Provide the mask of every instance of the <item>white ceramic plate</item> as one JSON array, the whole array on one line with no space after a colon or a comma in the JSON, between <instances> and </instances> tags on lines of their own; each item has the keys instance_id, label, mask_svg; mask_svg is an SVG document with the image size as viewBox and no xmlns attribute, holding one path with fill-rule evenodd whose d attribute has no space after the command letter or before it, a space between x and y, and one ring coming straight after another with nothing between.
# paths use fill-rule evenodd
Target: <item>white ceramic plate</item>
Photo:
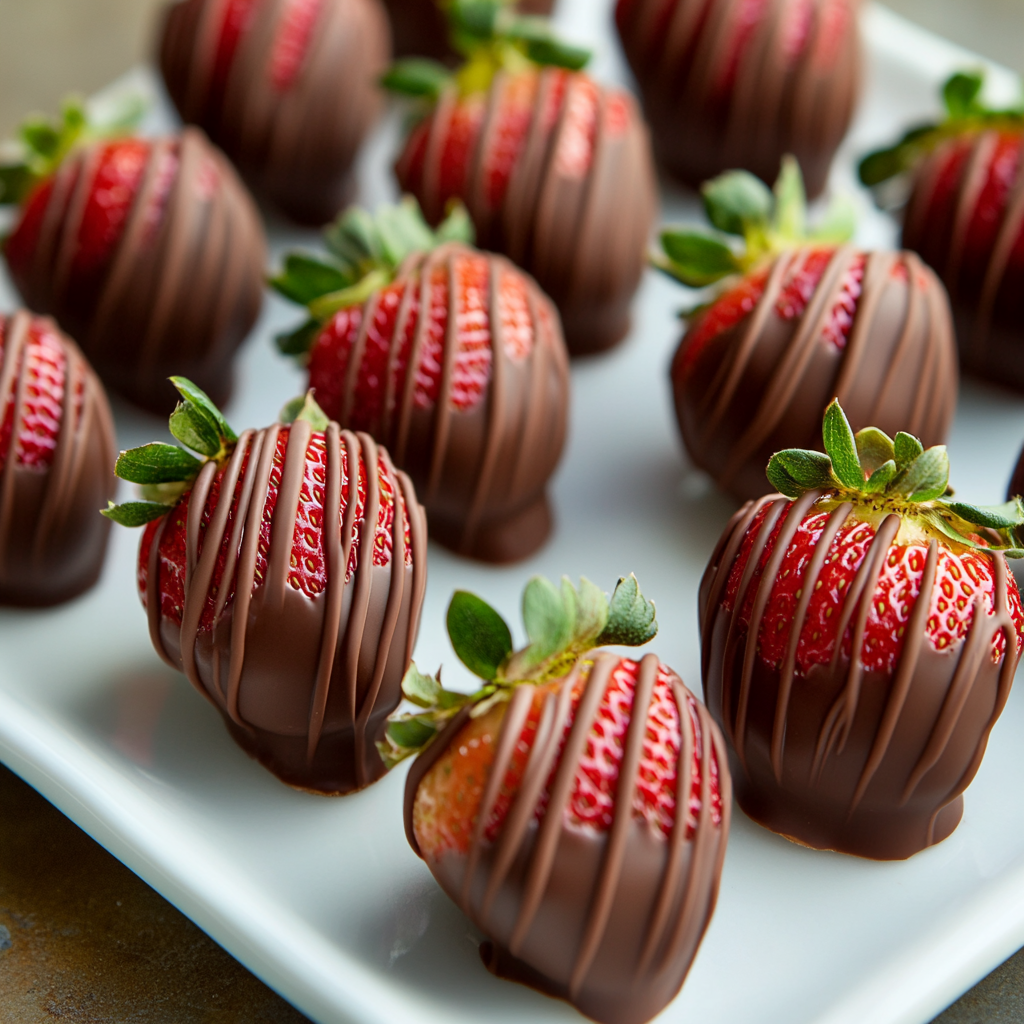
<instances>
[{"instance_id":1,"label":"white ceramic plate","mask_svg":"<svg viewBox=\"0 0 1024 1024\"><path fill-rule=\"evenodd\" d=\"M211 707L153 654L133 583L137 534L116 528L103 580L88 596L55 611L0 613L0 758L282 994L319 1022L442 1024L581 1019L568 1006L488 975L477 954L479 935L441 892L405 841L401 817L404 768L355 797L332 800L297 793L283 786L234 746ZM950 839L905 863L879 864L795 847L735 814L719 906L684 989L659 1019L720 1024L923 1024L1024 942L1024 693L1017 691L993 734L988 755L966 797L966 817ZM443 632L444 607L455 586L475 589L517 623L519 592L530 575L584 574L607 588L632 569L657 603L662 632L652 647L699 689L696 591L701 570L733 506L685 463L677 440L665 370L679 335L680 289L651 273L637 299L634 335L613 354L574 364L571 439L553 488L559 523L550 545L528 562L503 571L479 567L431 547L429 583L417 659L428 670L444 662L449 683L462 679ZM865 22L871 57L867 96L834 175L834 186L853 190L853 157L935 110L935 88L951 69L980 61L874 7ZM980 502L999 501L1024 433L1024 399L967 383L950 443L956 487ZM269 337L296 316L273 300L242 356L237 397L227 412L236 425L265 425L302 385L301 374L273 352ZM624 79L623 65L610 35L610 0L562 0L558 19L568 33L598 47L597 73ZM388 167L399 130L393 117L364 155L364 200L372 205L393 193ZM163 436L163 425L118 408L122 446ZM862 195L862 242L891 244L896 230ZM697 216L693 200L666 189L666 219ZM275 249L314 238L274 225ZM14 308L15 293L0 280L0 308Z\"/></svg>"}]
</instances>

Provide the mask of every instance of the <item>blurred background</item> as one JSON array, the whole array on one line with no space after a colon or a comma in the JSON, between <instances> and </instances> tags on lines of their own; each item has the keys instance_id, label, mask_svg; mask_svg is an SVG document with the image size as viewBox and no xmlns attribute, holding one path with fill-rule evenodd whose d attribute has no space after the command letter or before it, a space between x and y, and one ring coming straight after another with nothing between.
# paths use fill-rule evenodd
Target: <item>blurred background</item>
<instances>
[{"instance_id":1,"label":"blurred background","mask_svg":"<svg viewBox=\"0 0 1024 1024\"><path fill-rule=\"evenodd\" d=\"M61 97L70 91L91 92L149 55L154 22L163 0L0 0L0 138L7 137L27 111L54 111ZM1024 0L889 0L886 6L963 45L1024 73Z\"/></svg>"}]
</instances>

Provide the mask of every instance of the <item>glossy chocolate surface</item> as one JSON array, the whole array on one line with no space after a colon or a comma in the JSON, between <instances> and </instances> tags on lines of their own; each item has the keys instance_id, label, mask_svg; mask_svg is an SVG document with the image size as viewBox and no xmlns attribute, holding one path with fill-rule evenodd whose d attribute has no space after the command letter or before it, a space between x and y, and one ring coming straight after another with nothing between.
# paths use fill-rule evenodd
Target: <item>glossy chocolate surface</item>
<instances>
[{"instance_id":1,"label":"glossy chocolate surface","mask_svg":"<svg viewBox=\"0 0 1024 1024\"><path fill-rule=\"evenodd\" d=\"M494 842L482 835L532 703L534 688L527 684L516 689L504 717L468 856L452 852L426 862L442 887L491 941L480 948L486 965L494 972L573 1003L582 1013L603 1024L644 1024L676 995L689 969L714 908L728 833L731 792L722 737L705 709L675 676L673 686L681 732L677 779L690 781L695 743L700 757L701 789L694 830L688 829L689 814L678 809L671 837L634 816L632 808L649 705L658 668L655 654L642 659L620 773L613 821L607 833L568 821L565 814L578 764L585 751L587 735L619 657L598 652L562 750L561 737L572 715L571 694L579 668L547 696L520 788ZM463 711L417 760L407 777L405 807L407 837L419 853L413 829L413 809L420 782L467 721ZM712 748L719 770L722 818L716 825L711 812ZM550 798L540 822L533 812L550 777Z\"/></svg>"},{"instance_id":2,"label":"glossy chocolate surface","mask_svg":"<svg viewBox=\"0 0 1024 1024\"><path fill-rule=\"evenodd\" d=\"M782 157L789 152L798 158L809 196L817 196L824 188L835 150L846 134L860 90L862 55L857 20L860 0L770 0L755 6L744 0L637 0L620 4L619 31L625 53L639 85L660 163L693 188L728 169L744 168L770 183L776 181ZM803 44L793 53L794 40Z\"/></svg>"},{"instance_id":3,"label":"glossy chocolate surface","mask_svg":"<svg viewBox=\"0 0 1024 1024\"><path fill-rule=\"evenodd\" d=\"M187 129L178 137L153 140L137 194L111 258L96 289L81 287L73 268L83 211L103 143L76 150L58 169L30 268L11 268L12 278L28 306L51 315L77 340L106 386L156 414L171 412L178 397L166 378L185 374L221 405L231 392L233 355L256 321L261 305L267 248L262 226L251 198L226 158L197 129Z\"/></svg>"},{"instance_id":4,"label":"glossy chocolate surface","mask_svg":"<svg viewBox=\"0 0 1024 1024\"><path fill-rule=\"evenodd\" d=\"M872 424L894 436L900 429L916 435L927 446L944 443L954 413L958 390L958 374L952 322L945 291L935 276L913 253L867 253L853 322L842 348L827 336L826 329L843 297L844 282L854 262L864 257L848 246L836 250L807 306L797 318L783 319L777 308L787 276L798 270L808 251L799 250L781 255L770 270L763 296L742 320L713 339L689 362L686 349L692 333L684 337L673 363L672 377L677 417L688 454L695 464L708 472L721 487L741 499L758 497L768 486L764 471L772 453L788 448L821 449L820 424L825 407L838 397L855 431Z\"/></svg>"},{"instance_id":5,"label":"glossy chocolate surface","mask_svg":"<svg viewBox=\"0 0 1024 1024\"><path fill-rule=\"evenodd\" d=\"M160 533L152 540L145 598L151 637L158 653L217 707L238 743L286 783L313 791L337 795L364 787L384 774L385 766L374 745L383 735L387 717L401 701L401 680L409 664L416 637L426 582L426 533L424 515L408 477L392 468L388 454L364 434L355 435L331 423L326 432L323 535L327 580L325 589L312 598L288 583L289 564L311 430L307 422L295 422L289 430L266 559L266 579L257 578L257 547L279 430L277 426L241 435L218 494L232 495L241 479L241 497L236 514L229 519L230 501L214 501L201 553L196 539L217 466L208 461L195 482L188 508L187 537L188 572L181 625L162 614L159 597L158 556ZM216 560L229 529L234 562L223 571L235 575L235 598L227 606L228 587L221 587L213 628L200 629L200 618L211 592ZM388 482L395 508L390 523L391 564L377 565L372 557L383 495L378 466ZM357 465L366 496L361 520L352 496ZM355 569L348 574L353 543L359 545Z\"/></svg>"},{"instance_id":6,"label":"glossy chocolate surface","mask_svg":"<svg viewBox=\"0 0 1024 1024\"><path fill-rule=\"evenodd\" d=\"M529 127L499 203L491 204L487 183L501 138L496 126L505 93L518 87L512 76L498 73L488 93L477 145L460 193L474 221L480 247L501 252L529 272L558 307L569 352L574 356L599 351L618 343L629 330L631 302L646 264L649 237L658 208L648 129L631 95L597 85L587 76L549 68L539 72L528 111ZM413 177L404 156L395 167L401 188L417 197L429 222L438 223L444 216L448 195L443 191L441 173L446 138L458 97L453 89L443 95L429 118L429 133L422 173ZM581 127L570 111L595 90L598 106L591 159L585 164L579 159Z\"/></svg>"},{"instance_id":7,"label":"glossy chocolate surface","mask_svg":"<svg viewBox=\"0 0 1024 1024\"><path fill-rule=\"evenodd\" d=\"M16 456L17 438L27 412L28 389L34 385L25 356L34 315L22 310L8 317L0 316L0 424L10 415L13 427L0 471L0 604L32 606L49 605L71 599L91 587L99 576L107 546L110 522L98 513L115 494L116 484L112 469L116 455L113 422L104 389L77 346L51 323L52 336L59 341L64 357L64 388L56 446L50 462L44 466L22 465Z\"/></svg>"},{"instance_id":8,"label":"glossy chocolate surface","mask_svg":"<svg viewBox=\"0 0 1024 1024\"><path fill-rule=\"evenodd\" d=\"M298 222L312 224L329 222L351 198L354 185L350 171L361 144L380 112L383 100L377 83L390 61L388 21L379 0L319 0L299 66L285 81L275 75L284 48L290 0L256 0L250 21L242 31L223 82L218 81L218 54L226 4L217 0L180 0L167 8L159 42L159 63L166 87L184 122L201 125L234 162L253 189Z\"/></svg>"},{"instance_id":9,"label":"glossy chocolate surface","mask_svg":"<svg viewBox=\"0 0 1024 1024\"><path fill-rule=\"evenodd\" d=\"M548 537L553 520L545 490L564 446L569 402L568 359L555 307L534 282L505 258L453 243L408 259L400 271L396 282L405 284L402 303L389 340L387 395L375 422L363 426L393 453L396 464L410 475L427 510L431 536L460 554L494 563L517 561L533 553ZM467 409L456 404L454 367L460 347L459 332L469 328L452 308L443 345L440 388L437 400L427 405L416 397L417 373L405 372L405 387L398 393L393 373L414 307L420 313L431 308L431 288L439 271L444 275L448 297L459 293L455 267L463 260L488 261L487 301L477 326L490 334L488 379L483 396ZM384 293L376 292L366 303L346 374L339 423L351 425L355 389L364 376L363 363L376 358L366 339ZM417 368L434 358L429 347L431 318L419 314L407 364ZM518 313L503 303L502 280L511 275L525 285L526 309ZM529 322L530 347L525 355L521 352L524 318Z\"/></svg>"},{"instance_id":10,"label":"glossy chocolate surface","mask_svg":"<svg viewBox=\"0 0 1024 1024\"><path fill-rule=\"evenodd\" d=\"M955 314L961 363L965 371L1017 390L1024 390L1024 266L1019 253L1024 224L1024 163L1019 159L1023 140L1017 140L1015 165L1005 204L982 215L978 210L979 199L988 182L1001 133L980 131L967 145L966 153L951 183L942 180L945 164L953 149L965 145L961 139L952 139L923 160L916 173L912 194L905 212L902 243L934 267L948 289ZM971 246L972 256L966 254L968 235L979 227L992 236L984 244ZM952 188L952 199L943 198L941 210L933 206L939 188Z\"/></svg>"},{"instance_id":11,"label":"glossy chocolate surface","mask_svg":"<svg viewBox=\"0 0 1024 1024\"><path fill-rule=\"evenodd\" d=\"M430 57L449 63L456 63L458 56L449 45L447 21L442 13L437 0L383 0L390 21L394 55L399 58L413 55ZM555 0L521 0L516 6L523 14L550 15Z\"/></svg>"},{"instance_id":12,"label":"glossy chocolate surface","mask_svg":"<svg viewBox=\"0 0 1024 1024\"><path fill-rule=\"evenodd\" d=\"M962 794L978 770L991 729L1005 705L1018 661L1016 653L993 662L990 645L998 631L1004 634L1007 651L1016 651L1017 639L1008 603L1008 571L1002 554L993 555L996 585L995 614L985 615L979 594L966 637L938 651L924 633L932 602L916 600L908 620L903 648L893 673L864 670L858 659L842 655L805 673L795 666L795 642L806 620L811 585L805 586L793 617L790 653L780 666L772 667L750 648L783 553L819 491L792 502L775 494L747 504L731 519L706 570L699 599L704 689L710 711L725 733L738 803L755 821L802 844L882 860L903 859L947 837L959 824L963 808ZM883 519L862 563L843 611L852 631L850 650L861 651L870 600L900 523L897 515ZM723 602L727 581L753 517L767 504L771 509L749 555L748 566L757 565L771 529L781 516L785 519L771 558L756 581L746 572L729 611ZM807 581L817 578L833 536L852 509L848 502L834 509L808 570ZM937 544L929 545L920 591L931 593L937 565ZM735 613L752 585L755 594L749 627Z\"/></svg>"}]
</instances>

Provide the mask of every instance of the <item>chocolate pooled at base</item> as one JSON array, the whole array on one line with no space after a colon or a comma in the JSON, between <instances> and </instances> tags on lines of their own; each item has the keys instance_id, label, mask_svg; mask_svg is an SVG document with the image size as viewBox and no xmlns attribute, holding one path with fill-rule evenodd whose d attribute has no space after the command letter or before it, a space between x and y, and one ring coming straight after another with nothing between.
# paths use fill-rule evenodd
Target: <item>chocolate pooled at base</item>
<instances>
[{"instance_id":1,"label":"chocolate pooled at base","mask_svg":"<svg viewBox=\"0 0 1024 1024\"><path fill-rule=\"evenodd\" d=\"M117 485L111 469L116 450L113 421L103 387L78 348L49 321L22 310L6 317L0 314L0 422L12 425L0 460L0 604L20 606L46 606L69 600L90 588L97 581L106 553L110 524L97 513L113 496ZM51 426L39 411L29 411L43 389L37 374L44 372L29 349L42 334L61 354L49 357L51 374L58 362L63 392L58 422ZM23 455L23 442L53 428L57 439L49 455L30 465ZM29 423L30 417L43 422Z\"/></svg>"},{"instance_id":2,"label":"chocolate pooled at base","mask_svg":"<svg viewBox=\"0 0 1024 1024\"><path fill-rule=\"evenodd\" d=\"M182 0L167 7L159 38L159 64L168 92L184 122L201 125L234 162L252 188L297 222L314 225L328 222L350 199L354 186L352 166L362 142L380 113L383 101L377 83L388 64L390 49L387 19L379 0L316 0L298 4L287 0L249 0L238 22L225 23L226 4L211 0Z\"/></svg>"},{"instance_id":3,"label":"chocolate pooled at base","mask_svg":"<svg viewBox=\"0 0 1024 1024\"><path fill-rule=\"evenodd\" d=\"M742 0L618 0L616 20L625 53L640 88L658 159L670 172L693 187L729 168L743 168L769 183L775 180L783 155L792 154L798 159L810 197L817 197L825 187L834 153L847 132L860 90L862 49L858 27L859 0L776 0L754 5Z\"/></svg>"}]
</instances>

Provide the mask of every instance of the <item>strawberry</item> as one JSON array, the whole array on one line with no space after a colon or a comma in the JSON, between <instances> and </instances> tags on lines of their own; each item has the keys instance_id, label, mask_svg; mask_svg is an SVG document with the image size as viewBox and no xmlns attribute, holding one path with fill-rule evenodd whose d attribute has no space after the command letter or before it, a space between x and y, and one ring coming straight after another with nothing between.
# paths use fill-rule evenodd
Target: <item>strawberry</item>
<instances>
[{"instance_id":1,"label":"strawberry","mask_svg":"<svg viewBox=\"0 0 1024 1024\"><path fill-rule=\"evenodd\" d=\"M542 19L518 16L499 0L453 0L448 9L454 37L467 61L454 75L440 64L420 59L396 62L383 83L394 91L417 98L423 118L411 129L395 169L401 188L417 197L430 223L438 223L454 198L465 202L484 246L505 254L534 275L559 308L571 353L580 354L612 346L628 332L630 303L642 273L644 249L654 215L656 198L646 129L629 95L604 88L580 70L590 54L557 42Z\"/></svg>"},{"instance_id":2,"label":"strawberry","mask_svg":"<svg viewBox=\"0 0 1024 1024\"><path fill-rule=\"evenodd\" d=\"M895 146L869 154L860 164L861 181L875 188L881 205L897 205L909 190L903 225L903 245L914 251L936 270L948 288L956 317L961 363L965 370L1018 390L1024 389L1024 335L1020 329L1024 308L1024 194L1019 183L1024 136L1024 103L1008 109L990 107L982 101L983 75L974 72L954 74L944 85L945 120L913 128Z\"/></svg>"},{"instance_id":3,"label":"strawberry","mask_svg":"<svg viewBox=\"0 0 1024 1024\"><path fill-rule=\"evenodd\" d=\"M138 584L157 654L187 677L220 710L232 735L253 756L289 784L317 792L344 793L376 781L384 769L373 749L401 696L400 685L414 644L425 583L425 522L410 482L368 436L339 430L309 396L285 408L285 424L236 436L207 396L184 378L171 378L183 399L170 418L171 433L202 458L174 445L153 444L121 453L115 469L119 477L142 485L144 500L110 506L105 515L126 526L144 526L138 562Z\"/></svg>"},{"instance_id":4,"label":"strawberry","mask_svg":"<svg viewBox=\"0 0 1024 1024\"><path fill-rule=\"evenodd\" d=\"M113 422L102 386L76 346L51 321L23 311L0 317L0 604L49 605L72 598L92 586L98 577L106 549L108 524L96 520L95 509L113 494L114 481L108 469L114 450Z\"/></svg>"},{"instance_id":5,"label":"strawberry","mask_svg":"<svg viewBox=\"0 0 1024 1024\"><path fill-rule=\"evenodd\" d=\"M833 156L850 123L859 88L861 56L857 19L858 0L617 0L615 21L628 61L637 79L646 115L652 124L657 155L668 170L693 187L732 166L746 169L768 183L776 177L784 154L796 156L813 197L823 192Z\"/></svg>"},{"instance_id":6,"label":"strawberry","mask_svg":"<svg viewBox=\"0 0 1024 1024\"><path fill-rule=\"evenodd\" d=\"M643 645L657 632L653 605L644 600L633 576L621 579L610 600L585 578L578 591L566 578L559 589L538 576L527 585L522 604L530 645L514 653L509 628L494 609L472 594L457 591L448 610L448 629L456 654L483 682L472 696L450 692L412 666L403 683L404 693L420 710L394 718L380 750L389 764L425 747L406 779L406 825L409 841L450 896L489 938L480 950L488 969L566 999L596 1021L642 1023L659 1012L679 990L713 910L729 824L730 784L721 738L709 716L673 671L651 654L637 660L594 648L606 644Z\"/></svg>"},{"instance_id":7,"label":"strawberry","mask_svg":"<svg viewBox=\"0 0 1024 1024\"><path fill-rule=\"evenodd\" d=\"M918 439L902 431L893 439L873 426L854 434L838 402L833 401L824 415L824 452L790 449L772 456L766 475L780 493L749 502L733 517L710 560L700 591L703 680L709 708L725 734L740 806L756 821L805 845L880 859L903 859L949 836L963 815L963 793L979 766L990 731L1005 703L1024 642L1024 610L1005 557L1023 557L1017 534L1024 525L1024 508L1019 497L998 508L979 508L952 499L945 447L924 448Z\"/></svg>"},{"instance_id":8,"label":"strawberry","mask_svg":"<svg viewBox=\"0 0 1024 1024\"><path fill-rule=\"evenodd\" d=\"M50 314L77 339L107 385L144 408L159 411L169 408L166 370L185 369L220 398L230 389L231 359L260 312L265 244L261 224L250 199L225 158L195 129L167 139L107 138L107 133L125 130L124 115L107 127L88 124L83 110L69 103L58 127L32 120L23 128L21 162L0 169L1 201L22 202L21 214L3 249L12 279L28 306Z\"/></svg>"},{"instance_id":9,"label":"strawberry","mask_svg":"<svg viewBox=\"0 0 1024 1024\"><path fill-rule=\"evenodd\" d=\"M843 207L834 206L817 232L806 231L803 188L795 162L788 157L774 194L747 172L731 172L703 186L707 215L721 234L673 228L661 234L664 253L655 257L655 266L691 287L718 286L709 303L694 310L671 367L677 417L686 449L695 464L712 474L719 485L742 499L757 496L764 488L763 467L773 451L787 447L814 446L818 416L831 399L839 396L858 427L874 421L889 431L906 424L930 442L943 440L952 418L957 392L957 372L951 316L943 287L912 253L864 253L842 243L852 226ZM741 236L745 246L739 249L728 236Z\"/></svg>"},{"instance_id":10,"label":"strawberry","mask_svg":"<svg viewBox=\"0 0 1024 1024\"><path fill-rule=\"evenodd\" d=\"M293 252L272 284L286 297L307 306L311 318L295 332L278 339L283 351L306 358L310 385L327 414L346 427L366 431L394 452L397 464L409 472L428 509L432 535L461 553L490 561L515 561L535 551L551 529L545 486L558 461L564 440L568 398L567 360L556 310L535 283L507 260L469 247L473 229L462 207L455 208L436 233L429 228L412 198L399 206L382 208L373 219L360 209L349 210L325 235L329 254L320 258Z\"/></svg>"},{"instance_id":11,"label":"strawberry","mask_svg":"<svg viewBox=\"0 0 1024 1024\"><path fill-rule=\"evenodd\" d=\"M167 6L159 43L160 68L169 94L184 121L201 126L230 157L250 186L291 218L309 224L323 224L336 214L353 188L352 169L358 149L380 112L380 98L376 83L388 60L388 31L384 11L375 0L177 0Z\"/></svg>"}]
</instances>

